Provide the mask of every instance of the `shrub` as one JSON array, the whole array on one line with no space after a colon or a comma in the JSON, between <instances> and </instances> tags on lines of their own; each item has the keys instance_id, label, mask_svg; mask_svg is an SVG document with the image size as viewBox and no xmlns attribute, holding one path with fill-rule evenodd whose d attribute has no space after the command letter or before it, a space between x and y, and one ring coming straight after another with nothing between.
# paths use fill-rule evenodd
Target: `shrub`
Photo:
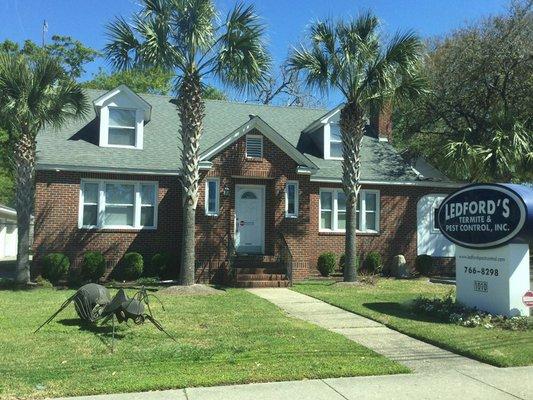
<instances>
[{"instance_id":1,"label":"shrub","mask_svg":"<svg viewBox=\"0 0 533 400\"><path fill-rule=\"evenodd\" d=\"M420 275L429 276L433 271L433 260L431 256L429 255L418 255L415 260L415 269Z\"/></svg>"},{"instance_id":2,"label":"shrub","mask_svg":"<svg viewBox=\"0 0 533 400\"><path fill-rule=\"evenodd\" d=\"M317 267L322 276L328 276L332 274L335 270L337 262L336 261L336 255L331 252L326 252L321 254L318 259L318 263Z\"/></svg>"},{"instance_id":3,"label":"shrub","mask_svg":"<svg viewBox=\"0 0 533 400\"><path fill-rule=\"evenodd\" d=\"M70 265L69 259L65 255L61 253L51 253L43 257L43 277L53 283L57 283L61 279L65 277L69 269Z\"/></svg>"},{"instance_id":4,"label":"shrub","mask_svg":"<svg viewBox=\"0 0 533 400\"><path fill-rule=\"evenodd\" d=\"M154 286L159 285L159 279L154 277L140 277L137 281L136 280L137 284L145 286Z\"/></svg>"},{"instance_id":5,"label":"shrub","mask_svg":"<svg viewBox=\"0 0 533 400\"><path fill-rule=\"evenodd\" d=\"M381 272L382 265L381 256L379 252L375 251L372 251L367 254L365 259L364 261L363 268L364 272L366 272L370 274L375 274Z\"/></svg>"},{"instance_id":6,"label":"shrub","mask_svg":"<svg viewBox=\"0 0 533 400\"><path fill-rule=\"evenodd\" d=\"M172 254L164 252L162 253L158 253L153 256L151 260L150 276L156 276L161 277L167 273L169 269L172 262Z\"/></svg>"},{"instance_id":7,"label":"shrub","mask_svg":"<svg viewBox=\"0 0 533 400\"><path fill-rule=\"evenodd\" d=\"M144 263L143 258L140 253L133 252L125 254L122 260L121 277L125 280L134 280L138 279L141 275L143 271Z\"/></svg>"},{"instance_id":8,"label":"shrub","mask_svg":"<svg viewBox=\"0 0 533 400\"><path fill-rule=\"evenodd\" d=\"M37 286L44 288L53 288L53 286L51 282L39 275L39 276L36 277L35 282Z\"/></svg>"},{"instance_id":9,"label":"shrub","mask_svg":"<svg viewBox=\"0 0 533 400\"><path fill-rule=\"evenodd\" d=\"M346 256L347 255L343 254L339 257L339 263L338 263L340 271L343 273L344 273L345 263ZM359 270L359 257L356 257L355 264L356 262L356 270Z\"/></svg>"},{"instance_id":10,"label":"shrub","mask_svg":"<svg viewBox=\"0 0 533 400\"><path fill-rule=\"evenodd\" d=\"M81 266L81 274L84 279L92 281L98 281L102 277L105 272L106 268L106 261L104 256L101 252L95 251L89 251L84 254Z\"/></svg>"}]
</instances>

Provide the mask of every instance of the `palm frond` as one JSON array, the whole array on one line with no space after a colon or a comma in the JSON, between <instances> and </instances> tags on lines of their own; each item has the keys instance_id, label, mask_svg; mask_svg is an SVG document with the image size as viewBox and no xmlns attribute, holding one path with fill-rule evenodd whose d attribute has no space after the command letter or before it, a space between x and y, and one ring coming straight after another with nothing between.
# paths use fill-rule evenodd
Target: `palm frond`
<instances>
[{"instance_id":1,"label":"palm frond","mask_svg":"<svg viewBox=\"0 0 533 400\"><path fill-rule=\"evenodd\" d=\"M270 70L271 58L265 46L263 38L265 27L258 18L253 5L246 6L240 3L228 14L225 25L225 29L219 40L219 47L215 50L217 53L214 70L223 83L232 85L239 89L249 89L260 83L266 79Z\"/></svg>"},{"instance_id":2,"label":"palm frond","mask_svg":"<svg viewBox=\"0 0 533 400\"><path fill-rule=\"evenodd\" d=\"M138 50L140 45L130 24L123 18L119 17L113 22L106 26L106 35L108 39L108 43L104 48L104 52L107 59L115 69L122 70L130 69L140 61Z\"/></svg>"},{"instance_id":3,"label":"palm frond","mask_svg":"<svg viewBox=\"0 0 533 400\"><path fill-rule=\"evenodd\" d=\"M303 45L298 49L294 49L288 63L289 67L294 70L303 72L306 85L311 88L315 88L324 93L328 91L330 84L330 75L329 60L327 55L320 51L320 48L314 47L310 50L305 48Z\"/></svg>"}]
</instances>

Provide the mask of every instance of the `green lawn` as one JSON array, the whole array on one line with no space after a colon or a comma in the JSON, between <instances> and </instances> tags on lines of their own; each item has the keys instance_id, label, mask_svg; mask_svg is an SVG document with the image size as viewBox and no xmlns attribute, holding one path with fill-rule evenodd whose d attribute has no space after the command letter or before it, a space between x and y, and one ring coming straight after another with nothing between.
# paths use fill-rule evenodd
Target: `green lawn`
<instances>
[{"instance_id":1,"label":"green lawn","mask_svg":"<svg viewBox=\"0 0 533 400\"><path fill-rule=\"evenodd\" d=\"M215 296L159 296L167 308L165 313L154 306L156 317L178 341L173 342L149 324L129 327L121 326L114 354L110 353L110 333L104 329L96 332L78 327L74 309L72 305L36 335L32 332L74 291L66 290L39 289L32 291L0 291L0 398L80 395L240 383L379 374L387 374L409 372L406 368L338 335L297 319L288 318L276 306L243 290L229 289L226 294Z\"/></svg>"},{"instance_id":2,"label":"green lawn","mask_svg":"<svg viewBox=\"0 0 533 400\"><path fill-rule=\"evenodd\" d=\"M511 331L498 329L488 330L482 327L474 328L462 327L454 324L440 322L429 317L411 313L405 305L420 295L431 297L444 295L456 287L449 285L432 284L425 280L408 280L380 279L375 286L369 285L354 286L350 287L321 282L317 283L312 282L295 285L293 289L353 312L383 323L396 330L411 336L463 355L498 366L518 366L533 365L533 331Z\"/></svg>"}]
</instances>

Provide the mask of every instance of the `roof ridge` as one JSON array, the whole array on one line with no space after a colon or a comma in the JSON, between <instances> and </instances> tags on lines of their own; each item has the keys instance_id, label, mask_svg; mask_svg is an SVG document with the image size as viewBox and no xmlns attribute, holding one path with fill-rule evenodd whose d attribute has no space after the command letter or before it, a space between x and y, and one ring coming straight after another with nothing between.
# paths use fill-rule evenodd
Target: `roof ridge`
<instances>
[{"instance_id":1,"label":"roof ridge","mask_svg":"<svg viewBox=\"0 0 533 400\"><path fill-rule=\"evenodd\" d=\"M262 107L269 108L275 108L295 110L325 111L328 112L329 109L324 107L302 107L282 105L268 104L263 104L251 102L232 100L210 99L204 99L205 102L222 103L227 103L241 105ZM142 92L138 92L131 90L139 96L147 96L171 100L175 99L175 96L171 96L166 94L162 94ZM102 92L106 93L113 89L108 90L104 89L84 88L84 90L96 92Z\"/></svg>"}]
</instances>

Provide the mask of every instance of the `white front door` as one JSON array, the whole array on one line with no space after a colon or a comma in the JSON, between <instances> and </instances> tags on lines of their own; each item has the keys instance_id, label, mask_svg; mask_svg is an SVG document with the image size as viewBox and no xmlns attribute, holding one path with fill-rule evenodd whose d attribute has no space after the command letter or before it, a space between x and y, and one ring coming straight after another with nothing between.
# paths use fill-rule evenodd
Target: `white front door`
<instances>
[{"instance_id":1,"label":"white front door","mask_svg":"<svg viewBox=\"0 0 533 400\"><path fill-rule=\"evenodd\" d=\"M254 185L236 185L235 197L235 245L237 252L244 253L264 253L264 218L265 212L264 208L265 204L265 187Z\"/></svg>"}]
</instances>

